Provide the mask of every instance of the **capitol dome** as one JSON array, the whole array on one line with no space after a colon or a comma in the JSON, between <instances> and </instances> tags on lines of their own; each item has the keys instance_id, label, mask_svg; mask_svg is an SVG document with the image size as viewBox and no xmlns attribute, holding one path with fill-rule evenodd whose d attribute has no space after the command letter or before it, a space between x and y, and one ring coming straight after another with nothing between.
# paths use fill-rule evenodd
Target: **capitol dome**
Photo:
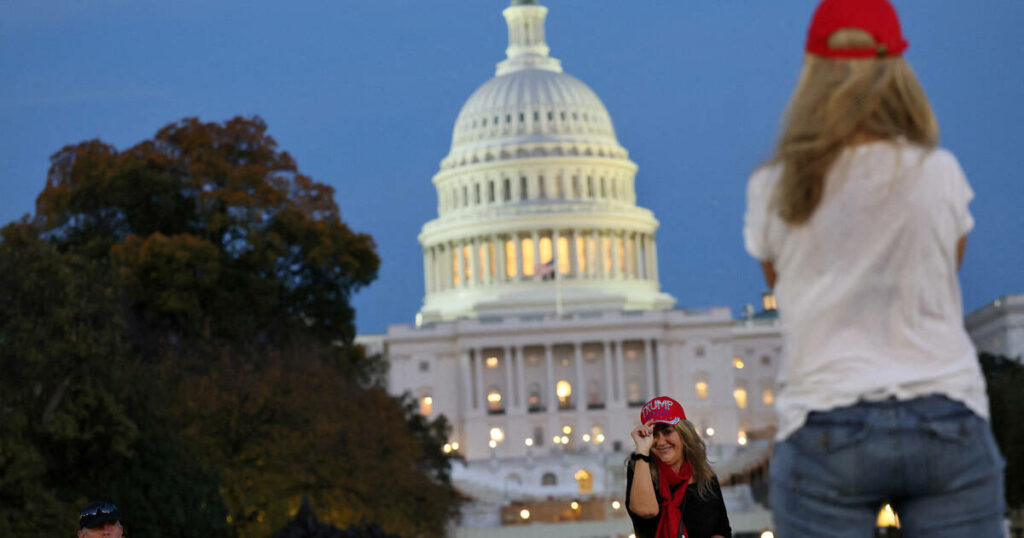
<instances>
[{"instance_id":1,"label":"capitol dome","mask_svg":"<svg viewBox=\"0 0 1024 538\"><path fill-rule=\"evenodd\" d=\"M659 291L654 235L658 222L649 210L636 206L634 183L637 168L617 139L610 115L597 95L582 81L562 71L561 61L551 57L543 34L547 8L529 0L516 0L503 11L510 32L506 59L498 63L495 76L480 86L467 100L456 119L450 149L433 181L438 193L438 218L425 224L419 238L424 250L426 296L420 314L421 322L510 313L614 309L651 309L672 307L675 299Z\"/></svg>"}]
</instances>

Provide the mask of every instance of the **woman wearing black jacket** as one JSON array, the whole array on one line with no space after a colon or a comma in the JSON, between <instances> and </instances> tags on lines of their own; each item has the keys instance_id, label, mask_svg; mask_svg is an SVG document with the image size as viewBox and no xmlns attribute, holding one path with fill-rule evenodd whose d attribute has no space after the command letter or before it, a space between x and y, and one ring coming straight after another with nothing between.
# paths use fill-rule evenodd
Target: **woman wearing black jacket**
<instances>
[{"instance_id":1,"label":"woman wearing black jacket","mask_svg":"<svg viewBox=\"0 0 1024 538\"><path fill-rule=\"evenodd\" d=\"M705 444L685 416L682 406L672 398L662 396L649 401L641 411L641 425L630 432L636 448L627 465L626 505L637 538L731 538L732 534L719 485L707 460Z\"/></svg>"}]
</instances>

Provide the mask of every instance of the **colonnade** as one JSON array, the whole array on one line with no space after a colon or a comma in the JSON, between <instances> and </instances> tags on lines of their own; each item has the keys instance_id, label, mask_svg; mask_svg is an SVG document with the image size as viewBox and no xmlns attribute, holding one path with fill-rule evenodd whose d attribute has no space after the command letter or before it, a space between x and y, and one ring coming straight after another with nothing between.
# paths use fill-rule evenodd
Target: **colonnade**
<instances>
[{"instance_id":1,"label":"colonnade","mask_svg":"<svg viewBox=\"0 0 1024 538\"><path fill-rule=\"evenodd\" d=\"M473 236L430 246L424 249L425 285L428 294L454 289L532 280L543 275L557 273L557 278L576 279L630 279L658 282L655 239L653 234L629 230L572 229L568 230L541 230Z\"/></svg>"},{"instance_id":2,"label":"colonnade","mask_svg":"<svg viewBox=\"0 0 1024 538\"><path fill-rule=\"evenodd\" d=\"M655 340L640 340L591 341L479 347L463 350L459 357L459 370L461 378L463 408L474 414L493 412L520 414L531 412L555 412L561 410L583 411L597 404L601 407L620 408L645 402L660 391L657 374L663 376L662 358L666 355L662 343ZM624 344L638 344L642 355L636 358L642 366L642 384L636 387L628 386L624 353ZM571 374L564 380L555 375L554 347L571 347L570 360ZM524 363L527 348L542 349L543 359L542 377L527 375ZM488 389L484 373L487 368L497 369L501 375L495 385L500 396L501 406L489 406ZM597 371L585 374L583 346L599 346L602 352L595 362L600 365ZM595 375L603 379L603 390L598 403L587 397L586 388ZM529 404L527 386L539 382L542 397L537 406ZM558 381L565 381L571 385L571 395L566 406L557 393ZM487 360L497 360L489 366Z\"/></svg>"}]
</instances>

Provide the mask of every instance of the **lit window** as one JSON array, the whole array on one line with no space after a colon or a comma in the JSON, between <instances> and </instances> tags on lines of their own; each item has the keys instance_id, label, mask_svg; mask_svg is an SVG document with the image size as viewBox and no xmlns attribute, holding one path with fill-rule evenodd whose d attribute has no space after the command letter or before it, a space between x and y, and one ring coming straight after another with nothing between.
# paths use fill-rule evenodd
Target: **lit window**
<instances>
[{"instance_id":1,"label":"lit window","mask_svg":"<svg viewBox=\"0 0 1024 538\"><path fill-rule=\"evenodd\" d=\"M763 293L763 309L766 311L773 311L777 309L777 305L776 298L774 294L769 292Z\"/></svg>"},{"instance_id":2,"label":"lit window","mask_svg":"<svg viewBox=\"0 0 1024 538\"><path fill-rule=\"evenodd\" d=\"M702 400L706 400L708 396L708 383L702 380L697 382L695 386L696 390L696 394L698 398Z\"/></svg>"},{"instance_id":3,"label":"lit window","mask_svg":"<svg viewBox=\"0 0 1024 538\"><path fill-rule=\"evenodd\" d=\"M563 236L558 239L557 247L558 255L558 271L562 274L568 274L570 271L569 240L569 239Z\"/></svg>"},{"instance_id":4,"label":"lit window","mask_svg":"<svg viewBox=\"0 0 1024 538\"><path fill-rule=\"evenodd\" d=\"M733 361L733 365L735 369L742 370L745 366L745 364L741 357L736 356L738 357L734 357Z\"/></svg>"},{"instance_id":5,"label":"lit window","mask_svg":"<svg viewBox=\"0 0 1024 538\"><path fill-rule=\"evenodd\" d=\"M504 433L502 429L498 427L492 427L489 433L491 441L498 442L502 442L504 439Z\"/></svg>"},{"instance_id":6,"label":"lit window","mask_svg":"<svg viewBox=\"0 0 1024 538\"><path fill-rule=\"evenodd\" d=\"M431 415L432 411L433 400L431 396L427 395L420 398L420 413L425 416Z\"/></svg>"},{"instance_id":7,"label":"lit window","mask_svg":"<svg viewBox=\"0 0 1024 538\"><path fill-rule=\"evenodd\" d=\"M532 238L523 238L521 243L523 270L524 276L533 276L535 267L534 244Z\"/></svg>"},{"instance_id":8,"label":"lit window","mask_svg":"<svg viewBox=\"0 0 1024 538\"><path fill-rule=\"evenodd\" d=\"M492 369L498 368L499 360L496 356L490 356L492 357L487 357L485 361L487 368Z\"/></svg>"},{"instance_id":9,"label":"lit window","mask_svg":"<svg viewBox=\"0 0 1024 538\"><path fill-rule=\"evenodd\" d=\"M742 446L744 446L747 444L748 440L746 432L744 430L740 430L738 433L737 438L737 443Z\"/></svg>"},{"instance_id":10,"label":"lit window","mask_svg":"<svg viewBox=\"0 0 1024 538\"><path fill-rule=\"evenodd\" d=\"M516 255L515 242L511 240L505 242L506 258L506 273L508 277L515 277L517 273Z\"/></svg>"},{"instance_id":11,"label":"lit window","mask_svg":"<svg viewBox=\"0 0 1024 538\"><path fill-rule=\"evenodd\" d=\"M773 390L769 387L765 387L762 392L762 401L765 406L773 405L774 401L774 397Z\"/></svg>"},{"instance_id":12,"label":"lit window","mask_svg":"<svg viewBox=\"0 0 1024 538\"><path fill-rule=\"evenodd\" d=\"M582 494L590 494L593 490L593 475L586 470L580 469L574 474L574 478L577 480L579 493Z\"/></svg>"},{"instance_id":13,"label":"lit window","mask_svg":"<svg viewBox=\"0 0 1024 538\"><path fill-rule=\"evenodd\" d=\"M565 407L569 405L572 392L571 384L565 380L559 380L556 385L556 395L558 398L561 405Z\"/></svg>"},{"instance_id":14,"label":"lit window","mask_svg":"<svg viewBox=\"0 0 1024 538\"><path fill-rule=\"evenodd\" d=\"M552 261L552 255L553 255L551 238L547 237L543 237L539 239L539 246L540 264L546 265Z\"/></svg>"},{"instance_id":15,"label":"lit window","mask_svg":"<svg viewBox=\"0 0 1024 538\"><path fill-rule=\"evenodd\" d=\"M579 274L585 274L587 270L586 255L586 241L582 236L577 236L576 241L576 257Z\"/></svg>"},{"instance_id":16,"label":"lit window","mask_svg":"<svg viewBox=\"0 0 1024 538\"><path fill-rule=\"evenodd\" d=\"M747 392L745 388L741 387L737 387L734 391L734 397L738 408L743 409L747 408Z\"/></svg>"},{"instance_id":17,"label":"lit window","mask_svg":"<svg viewBox=\"0 0 1024 538\"><path fill-rule=\"evenodd\" d=\"M492 389L487 396L488 406L489 410L494 411L498 411L502 409L502 396L500 392Z\"/></svg>"}]
</instances>

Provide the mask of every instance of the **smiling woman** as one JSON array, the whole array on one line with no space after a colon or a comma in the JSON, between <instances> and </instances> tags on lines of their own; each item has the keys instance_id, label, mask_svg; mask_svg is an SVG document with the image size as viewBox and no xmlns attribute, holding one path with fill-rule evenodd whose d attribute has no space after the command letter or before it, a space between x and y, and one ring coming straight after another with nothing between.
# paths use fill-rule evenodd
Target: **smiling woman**
<instances>
[{"instance_id":1,"label":"smiling woman","mask_svg":"<svg viewBox=\"0 0 1024 538\"><path fill-rule=\"evenodd\" d=\"M637 537L673 538L680 535L689 538L726 538L732 535L719 484L707 459L705 445L679 403L670 397L662 396L646 402L641 412L641 424L630 433L636 448L627 463L626 505Z\"/></svg>"}]
</instances>

